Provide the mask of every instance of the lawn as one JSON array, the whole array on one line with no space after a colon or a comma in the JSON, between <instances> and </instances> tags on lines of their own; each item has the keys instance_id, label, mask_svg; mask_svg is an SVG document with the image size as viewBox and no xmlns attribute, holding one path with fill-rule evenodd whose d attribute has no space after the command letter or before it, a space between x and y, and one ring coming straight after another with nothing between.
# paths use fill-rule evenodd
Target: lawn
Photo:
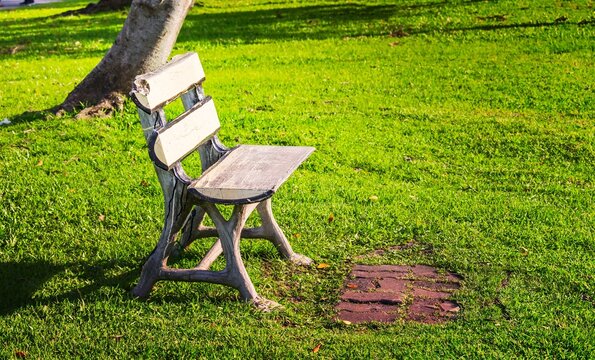
<instances>
[{"instance_id":1,"label":"lawn","mask_svg":"<svg viewBox=\"0 0 595 360\"><path fill-rule=\"evenodd\" d=\"M331 267L299 268L282 261L271 244L260 240L242 242L245 263L259 293L284 305L285 310L262 314L239 300L237 291L217 285L159 282L147 302L128 295L160 233L163 210L161 190L150 161L134 105L130 101L123 111L104 119L75 120L72 114L57 119L42 112L60 103L111 46L127 13L60 17L54 15L86 5L86 0L67 1L0 12L0 118L12 121L0 127L0 358L308 358L589 358L595 355L595 3L591 1L324 1L206 0L190 11L173 53L198 51L207 75L206 92L214 97L222 122L221 139L228 147L240 143L314 146L317 150L274 197L275 216L297 251ZM426 264L463 275L463 287L453 295L462 308L455 321L435 326L401 320L393 324L350 325L334 320L342 283L353 264ZM193 266L211 244L199 241L175 261L176 266Z\"/></svg>"}]
</instances>

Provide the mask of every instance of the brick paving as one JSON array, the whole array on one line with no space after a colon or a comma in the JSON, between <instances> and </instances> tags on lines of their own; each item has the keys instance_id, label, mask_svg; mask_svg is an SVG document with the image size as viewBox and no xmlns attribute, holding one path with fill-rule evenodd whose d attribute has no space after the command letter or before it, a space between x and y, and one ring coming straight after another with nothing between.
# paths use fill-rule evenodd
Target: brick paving
<instances>
[{"instance_id":1,"label":"brick paving","mask_svg":"<svg viewBox=\"0 0 595 360\"><path fill-rule=\"evenodd\" d=\"M455 317L460 310L460 305L448 298L461 286L461 276L453 273L443 272L433 267L425 265L404 266L398 265L355 265L349 277L346 281L339 303L336 307L338 319L349 323L359 323L375 321L380 322L393 322L400 319L431 324L442 323Z\"/></svg>"}]
</instances>

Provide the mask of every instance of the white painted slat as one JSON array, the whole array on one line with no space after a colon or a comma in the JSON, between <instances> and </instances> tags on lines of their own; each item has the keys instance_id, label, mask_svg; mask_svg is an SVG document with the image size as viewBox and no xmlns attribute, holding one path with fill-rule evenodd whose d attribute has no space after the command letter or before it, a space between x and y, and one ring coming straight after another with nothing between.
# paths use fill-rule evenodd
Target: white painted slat
<instances>
[{"instance_id":1,"label":"white painted slat","mask_svg":"<svg viewBox=\"0 0 595 360\"><path fill-rule=\"evenodd\" d=\"M150 73L143 74L136 77L133 84L133 93L138 101L146 108L152 111L156 108L171 100L194 85L199 83L206 77L197 53L190 52L185 54L176 56L169 62L155 71Z\"/></svg>"},{"instance_id":2,"label":"white painted slat","mask_svg":"<svg viewBox=\"0 0 595 360\"><path fill-rule=\"evenodd\" d=\"M208 101L200 106L197 105L158 131L158 134L153 146L152 150L157 159L169 168L175 163L186 156L200 145L211 137L219 130L220 124L213 100L209 98Z\"/></svg>"},{"instance_id":3,"label":"white painted slat","mask_svg":"<svg viewBox=\"0 0 595 360\"><path fill-rule=\"evenodd\" d=\"M191 185L192 189L207 197L227 201L256 197L267 192L275 192L279 187L315 149L311 147L276 146L240 145L211 167L198 179Z\"/></svg>"}]
</instances>

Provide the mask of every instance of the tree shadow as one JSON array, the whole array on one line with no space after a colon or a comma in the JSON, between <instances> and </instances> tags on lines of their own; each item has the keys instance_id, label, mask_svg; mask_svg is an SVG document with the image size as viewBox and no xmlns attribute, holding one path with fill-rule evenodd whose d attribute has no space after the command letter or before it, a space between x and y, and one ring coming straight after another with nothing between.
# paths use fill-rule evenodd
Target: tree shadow
<instances>
[{"instance_id":1,"label":"tree shadow","mask_svg":"<svg viewBox=\"0 0 595 360\"><path fill-rule=\"evenodd\" d=\"M2 20L2 31L6 35L0 38L0 58L23 59L37 57L41 54L45 56L67 56L71 58L83 58L91 56L102 56L105 52L106 46L111 46L124 22L124 17L113 14L99 14L91 16L76 16L31 18L26 21L18 20Z\"/></svg>"},{"instance_id":2,"label":"tree shadow","mask_svg":"<svg viewBox=\"0 0 595 360\"><path fill-rule=\"evenodd\" d=\"M352 3L288 7L284 2L272 2L266 4L277 8L214 13L209 13L197 6L187 17L176 45L177 50L196 50L197 43L203 42L215 44L246 44L300 40L378 36L410 36L418 34L481 31L493 31L501 29L552 27L556 26L593 24L589 19L578 23L564 22L541 22L485 24L466 24L452 28L427 25L414 29L408 26L409 20L416 17L432 17L454 8L470 6L470 11L488 2L481 0L454 1L416 2L374 5ZM0 58L29 59L43 53L47 56L67 56L71 58L100 57L114 40L124 20L122 13L28 19L28 21L4 21L3 26L8 35L0 39ZM54 108L41 111L27 112L15 117L15 122L26 122L44 119Z\"/></svg>"},{"instance_id":3,"label":"tree shadow","mask_svg":"<svg viewBox=\"0 0 595 360\"><path fill-rule=\"evenodd\" d=\"M0 288L4 294L0 297L0 315L8 315L28 305L56 303L65 300L73 300L92 296L104 287L117 288L124 292L128 291L140 273L140 269L125 271L113 276L106 275L122 268L139 267L140 262L105 261L94 263L81 263L55 264L45 261L25 261L21 262L8 262L0 263ZM37 295L37 292L55 277L66 271L66 269L77 273L77 279L91 283L82 287L70 290L54 296Z\"/></svg>"},{"instance_id":4,"label":"tree shadow","mask_svg":"<svg viewBox=\"0 0 595 360\"><path fill-rule=\"evenodd\" d=\"M201 40L219 43L254 43L271 41L340 38L344 36L356 36L362 34L377 34L384 31L377 26L368 26L364 25L383 20L387 20L396 13L398 6L394 5L378 5L338 4L331 5L305 6L212 14L206 13L192 13L188 15L178 41L182 42Z\"/></svg>"},{"instance_id":5,"label":"tree shadow","mask_svg":"<svg viewBox=\"0 0 595 360\"><path fill-rule=\"evenodd\" d=\"M53 115L56 107L47 109L35 111L26 111L18 115L12 116L10 120L12 124L29 123L42 120L49 120Z\"/></svg>"},{"instance_id":6,"label":"tree shadow","mask_svg":"<svg viewBox=\"0 0 595 360\"><path fill-rule=\"evenodd\" d=\"M532 28L549 27L565 25L576 25L580 26L595 23L595 21L584 20L579 22L562 22L558 21L542 22L515 23L511 24L490 24L452 28L443 28L439 30L429 28L411 32L411 34L426 34L435 32L444 33L475 31L494 31L504 29L517 29Z\"/></svg>"},{"instance_id":7,"label":"tree shadow","mask_svg":"<svg viewBox=\"0 0 595 360\"><path fill-rule=\"evenodd\" d=\"M248 11L239 11L213 14L203 12L199 6L191 11L186 18L178 39L178 43L202 41L217 43L252 43L276 40L294 40L338 38L346 36L370 36L390 33L388 20L393 16L416 16L426 12L435 13L445 6L459 6L480 0L470 0L460 3L453 4L447 1L420 3L380 5L344 4L286 7ZM100 56L105 52L105 47L96 45L97 43L112 44L124 21L123 12L75 16L56 16L33 18L26 21L12 20L3 21L3 30L8 35L0 40L0 54L8 54L15 58L26 58L41 53L48 55L62 56L66 55L72 58ZM95 43L92 47L88 43Z\"/></svg>"},{"instance_id":8,"label":"tree shadow","mask_svg":"<svg viewBox=\"0 0 595 360\"><path fill-rule=\"evenodd\" d=\"M197 7L188 14L178 38L177 46L181 47L201 41L220 44L256 43L274 41L282 41L388 35L400 26L406 27L412 17L434 17L445 11L461 7L481 5L488 2L482 0L444 1L372 5L352 3L289 7L281 2L271 2L267 5L280 5L276 8L214 13L205 12L201 7ZM124 21L124 12L74 16L32 18L26 21L8 20L1 22L7 35L0 40L0 56L5 54L15 58L27 58L41 53L51 56L67 56L77 58L102 55L113 42ZM459 31L480 31L502 29L554 26L572 23L552 21L511 24L479 25L463 26L457 28L439 27L431 25L409 31L408 34L437 33L449 33ZM64 6L57 3L51 6Z\"/></svg>"}]
</instances>

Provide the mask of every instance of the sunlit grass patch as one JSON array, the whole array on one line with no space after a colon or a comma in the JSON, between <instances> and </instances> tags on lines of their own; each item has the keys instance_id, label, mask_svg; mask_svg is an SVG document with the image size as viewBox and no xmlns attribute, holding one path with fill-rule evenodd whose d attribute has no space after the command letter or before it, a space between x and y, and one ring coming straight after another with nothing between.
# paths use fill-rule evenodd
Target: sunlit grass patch
<instances>
[{"instance_id":1,"label":"sunlit grass patch","mask_svg":"<svg viewBox=\"0 0 595 360\"><path fill-rule=\"evenodd\" d=\"M286 311L262 315L239 301L235 290L208 284L159 283L147 303L127 295L138 277L140 266L155 244L161 230L163 200L133 104L111 118L80 121L37 113L60 103L109 48L125 18L125 13L54 18L55 14L86 5L86 1L67 1L46 6L0 12L0 121L7 118L12 124L0 126L0 355L9 359L24 351L30 358L109 357L168 358L224 357L262 358L322 356L332 358L467 357L588 357L594 352L595 250L595 144L593 82L593 7L589 1L558 2L474 1L333 2L205 1L191 10L173 52L198 51L206 71L205 91L214 97L222 122L221 139L230 146L241 143L315 146L317 150L280 190L274 201L276 217L295 249L330 267L302 269L281 261L270 243L246 240L242 245L247 267L259 293L285 305ZM457 320L441 327L410 324L348 326L334 321L334 309L344 277L354 262L377 264L426 264L464 275L464 284L455 297L462 310ZM176 262L176 266L192 266L211 244L196 244ZM381 255L367 256L380 248Z\"/></svg>"}]
</instances>

